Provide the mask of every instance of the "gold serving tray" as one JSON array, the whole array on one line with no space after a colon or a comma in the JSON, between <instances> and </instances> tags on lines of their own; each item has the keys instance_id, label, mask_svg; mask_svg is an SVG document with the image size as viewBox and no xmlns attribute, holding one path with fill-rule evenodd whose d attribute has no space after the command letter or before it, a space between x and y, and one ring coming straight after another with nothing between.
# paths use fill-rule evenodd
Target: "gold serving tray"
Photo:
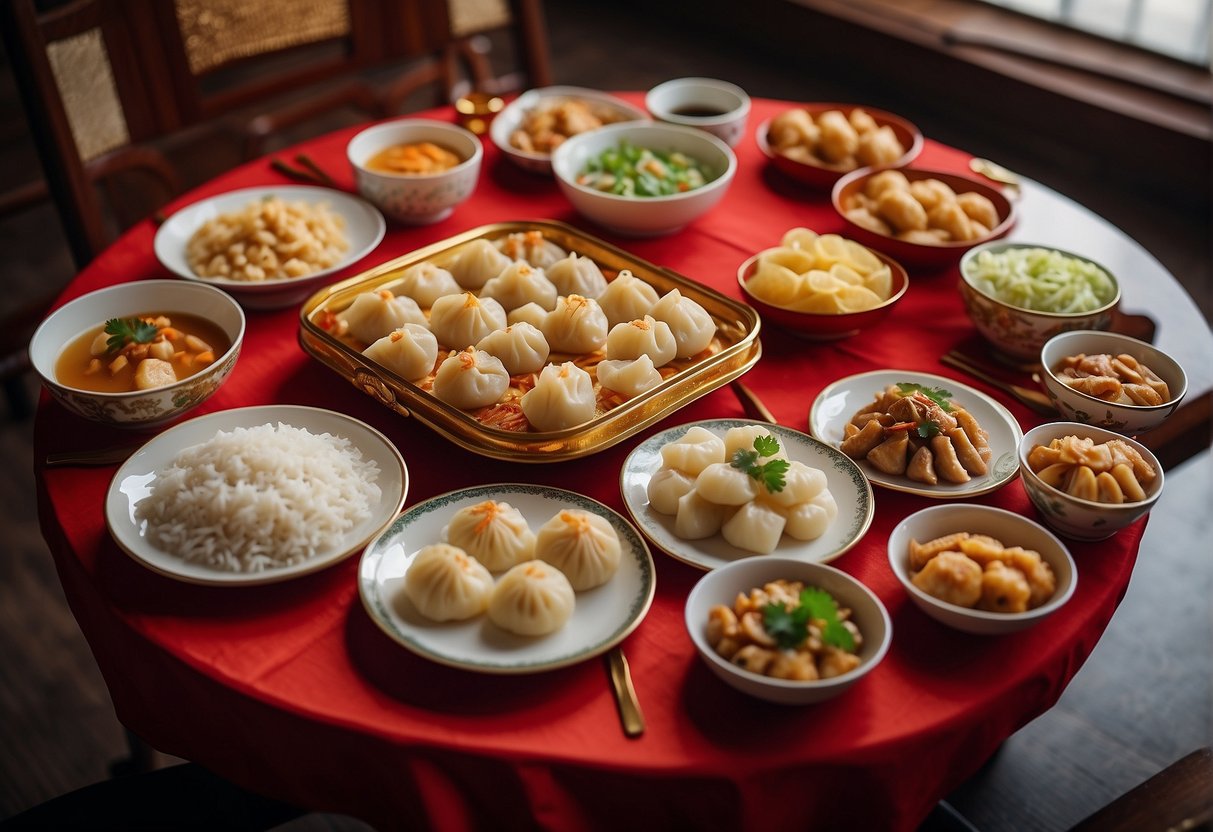
<instances>
[{"instance_id":1,"label":"gold serving tray","mask_svg":"<svg viewBox=\"0 0 1213 832\"><path fill-rule=\"evenodd\" d=\"M299 341L305 351L349 381L355 387L401 415L415 418L458 445L485 456L517 462L538 463L575 459L600 451L634 434L698 398L734 380L755 364L761 355L760 319L756 310L677 273L648 262L566 224L554 221L519 221L485 225L425 247L320 290L307 300L301 310ZM594 259L609 281L623 268L649 283L661 295L675 288L704 307L716 322L721 349L680 369L656 387L580 425L560 431L520 432L486 426L468 413L451 406L371 360L321 326L321 320L348 307L359 293L375 290L398 279L407 267L429 260L446 267L469 242L483 238L492 241L526 231L539 231L554 244Z\"/></svg>"}]
</instances>

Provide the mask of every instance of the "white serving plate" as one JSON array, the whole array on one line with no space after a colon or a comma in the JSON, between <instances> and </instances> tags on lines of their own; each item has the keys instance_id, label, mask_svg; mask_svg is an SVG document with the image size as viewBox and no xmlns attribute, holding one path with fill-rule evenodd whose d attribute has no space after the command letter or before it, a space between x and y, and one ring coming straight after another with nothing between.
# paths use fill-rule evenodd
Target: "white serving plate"
<instances>
[{"instance_id":1,"label":"white serving plate","mask_svg":"<svg viewBox=\"0 0 1213 832\"><path fill-rule=\"evenodd\" d=\"M785 534L771 556L823 563L837 558L857 543L867 531L873 519L875 506L872 490L856 463L835 449L798 431L776 424L763 424L779 441L790 459L820 469L826 474L828 487L838 505L839 513L822 536L812 541L799 541ZM647 494L650 479L662 465L661 447L680 438L692 427L702 427L722 437L730 428L753 425L753 420L717 419L684 424L654 435L637 446L626 459L621 470L620 485L625 505L636 523L655 545L676 559L705 570L711 570L742 559L766 556L731 546L720 534L702 540L686 540L674 535L674 517L656 512L650 507Z\"/></svg>"},{"instance_id":2,"label":"white serving plate","mask_svg":"<svg viewBox=\"0 0 1213 832\"><path fill-rule=\"evenodd\" d=\"M451 667L493 674L528 674L572 665L601 654L628 636L646 616L656 588L652 556L639 533L625 518L601 503L573 492L545 486L513 483L479 486L447 493L410 507L365 549L359 568L359 592L368 614L388 636L418 655ZM579 508L609 519L623 546L618 572L604 585L577 593L573 614L565 626L546 637L517 636L494 625L486 615L459 622L434 622L420 615L403 593L404 576L417 552L426 545L445 541L445 529L454 512L489 499L504 501L520 511L534 532L561 509Z\"/></svg>"},{"instance_id":3,"label":"white serving plate","mask_svg":"<svg viewBox=\"0 0 1213 832\"><path fill-rule=\"evenodd\" d=\"M844 426L859 409L872 401L877 393L894 383L908 382L930 387L941 387L953 393L953 401L968 410L988 433L992 455L987 474L962 484L940 483L933 486L913 481L906 477L885 474L862 462L859 467L872 483L891 489L937 499L958 499L989 493L1011 481L1019 471L1018 447L1023 434L1013 415L994 399L958 381L940 376L909 370L879 370L846 377L827 386L814 401L809 414L809 427L813 435L837 449L842 443Z\"/></svg>"},{"instance_id":4,"label":"white serving plate","mask_svg":"<svg viewBox=\"0 0 1213 832\"><path fill-rule=\"evenodd\" d=\"M191 419L157 435L131 456L116 472L107 494L105 506L107 526L118 545L139 563L163 575L190 583L212 585L255 585L273 583L316 572L353 555L389 524L403 506L408 486L408 472L402 455L384 435L359 420L332 411L304 406L262 406L226 410ZM230 572L187 561L175 554L155 547L146 537L146 522L135 522L134 505L149 494L158 471L168 466L181 450L211 439L218 431L280 422L317 434L326 432L347 439L379 467L380 502L369 517L313 558L297 564L255 572Z\"/></svg>"},{"instance_id":5,"label":"white serving plate","mask_svg":"<svg viewBox=\"0 0 1213 832\"><path fill-rule=\"evenodd\" d=\"M154 252L163 266L180 277L215 286L233 295L248 309L271 309L282 308L301 302L313 293L326 278L362 259L378 245L385 235L386 222L379 210L363 199L332 188L284 185L242 189L206 198L179 210L161 225L154 238ZM271 196L277 196L288 202L325 203L345 219L345 231L349 247L345 255L332 267L301 277L259 281L243 281L220 278L201 277L194 273L186 260L186 245L195 232L206 222L222 214L239 211L250 203Z\"/></svg>"},{"instance_id":6,"label":"white serving plate","mask_svg":"<svg viewBox=\"0 0 1213 832\"><path fill-rule=\"evenodd\" d=\"M528 152L512 146L509 141L510 137L522 124L525 115L531 110L541 106L554 106L560 99L577 98L608 109L619 115L622 121L640 121L650 119L646 112L619 98L597 90L574 86L554 86L532 89L524 93L508 105L495 117L490 126L490 137L498 149L515 164L525 170L535 173L552 175L550 153Z\"/></svg>"}]
</instances>

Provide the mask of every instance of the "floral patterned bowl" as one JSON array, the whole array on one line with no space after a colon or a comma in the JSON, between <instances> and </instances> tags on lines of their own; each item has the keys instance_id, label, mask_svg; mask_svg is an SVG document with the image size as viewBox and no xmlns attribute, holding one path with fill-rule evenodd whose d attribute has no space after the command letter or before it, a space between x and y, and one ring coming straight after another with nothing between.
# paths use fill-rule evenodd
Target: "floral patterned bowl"
<instances>
[{"instance_id":1,"label":"floral patterned bowl","mask_svg":"<svg viewBox=\"0 0 1213 832\"><path fill-rule=\"evenodd\" d=\"M1183 368L1170 356L1148 343L1119 333L1080 330L1058 334L1045 343L1041 351L1042 379L1049 396L1064 419L1097 426L1128 435L1133 435L1158 427L1178 408L1187 392L1187 379ZM1062 382L1059 373L1063 359L1080 354L1093 355L1103 354L1131 356L1166 382L1170 395L1166 401L1156 405L1138 405L1107 401L1080 391Z\"/></svg>"},{"instance_id":2,"label":"floral patterned bowl","mask_svg":"<svg viewBox=\"0 0 1213 832\"><path fill-rule=\"evenodd\" d=\"M1021 477L1026 492L1047 525L1066 537L1081 540L1103 540L1137 521L1149 512L1160 496L1164 482L1163 468L1152 452L1136 441L1109 430L1075 422L1055 422L1043 424L1025 433L1020 445ZM1028 463L1029 454L1036 445L1049 445L1053 440L1072 435L1092 439L1098 445L1112 439L1121 440L1137 451L1153 468L1156 474L1152 481L1143 485L1146 495L1144 500L1119 503L1098 502L1077 497L1044 482Z\"/></svg>"},{"instance_id":3,"label":"floral patterned bowl","mask_svg":"<svg viewBox=\"0 0 1213 832\"><path fill-rule=\"evenodd\" d=\"M975 286L974 263L984 252L999 253L1012 249L1046 248L1076 260L1095 263L1087 258L1044 245L995 241L972 248L960 259L960 290L967 313L980 334L1000 352L1017 359L1037 360L1044 343L1059 333L1074 330L1107 330L1122 294L1115 276L1108 272L1114 286L1113 296L1101 306L1086 312L1065 313L1030 310L1012 305L983 292Z\"/></svg>"},{"instance_id":4,"label":"floral patterned bowl","mask_svg":"<svg viewBox=\"0 0 1213 832\"><path fill-rule=\"evenodd\" d=\"M141 429L157 426L178 418L211 396L224 382L234 367L240 352L245 328L245 318L240 306L229 294L206 284L176 280L148 280L126 283L89 293L66 304L47 317L34 333L29 346L31 363L52 396L71 411L84 418L118 427ZM206 369L192 376L160 388L123 393L101 393L68 386L57 381L55 365L64 348L77 337L111 319L153 312L171 315L178 312L206 318L216 323L228 338L232 345Z\"/></svg>"},{"instance_id":5,"label":"floral patterned bowl","mask_svg":"<svg viewBox=\"0 0 1213 832\"><path fill-rule=\"evenodd\" d=\"M469 131L456 125L427 119L399 119L372 126L357 134L347 145L347 156L353 168L357 192L376 206L389 218L404 224L419 225L435 223L451 215L456 207L470 197L477 185L483 156L483 149L479 138ZM397 174L367 168L366 163L375 154L391 146L428 141L452 151L464 161L452 168L433 174Z\"/></svg>"}]
</instances>

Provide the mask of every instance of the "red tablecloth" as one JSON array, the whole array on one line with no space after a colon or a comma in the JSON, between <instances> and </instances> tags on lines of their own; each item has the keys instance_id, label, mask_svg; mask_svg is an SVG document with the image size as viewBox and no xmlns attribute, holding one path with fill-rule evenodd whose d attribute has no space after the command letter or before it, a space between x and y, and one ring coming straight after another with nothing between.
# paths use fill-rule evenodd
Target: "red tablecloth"
<instances>
[{"instance_id":1,"label":"red tablecloth","mask_svg":"<svg viewBox=\"0 0 1213 832\"><path fill-rule=\"evenodd\" d=\"M649 729L636 741L623 736L601 661L528 677L491 677L436 666L403 650L379 632L358 603L355 559L294 582L255 588L207 588L177 583L138 566L106 534L102 501L114 469L38 469L40 514L70 603L97 657L121 721L157 747L199 762L242 784L312 808L345 811L383 828L431 825L445 829L533 824L552 829L641 826L908 829L917 825L937 801L970 775L1009 734L1051 706L1097 642L1127 585L1145 522L1103 543L1071 545L1080 575L1069 605L1034 629L997 639L960 634L928 619L909 603L886 563L885 542L896 521L932 500L876 489L877 517L864 540L834 564L866 582L886 604L893 619L894 644L881 665L842 698L809 708L777 706L744 697L711 676L696 656L682 621L683 601L700 572L657 552L657 594L647 618L624 643ZM841 232L827 196L791 185L770 169L752 141L753 126L787 105L756 100L732 189L712 212L675 236L642 240L617 239L576 217L551 180L518 171L488 143L477 194L442 223L422 228L393 227L378 250L342 277L482 223L535 218L562 219L737 298L736 266L796 225ZM391 414L299 349L297 311L250 312L243 352L229 381L195 413L275 402L343 410L381 429L401 448L412 476L409 504L461 486L522 480L577 489L622 511L617 472L629 449L654 431L698 419L744 415L729 389L714 391L643 434L592 457L572 462L521 467L464 452L417 423ZM769 327L763 330L764 358L745 378L782 423L805 431L809 406L823 386L848 374L882 368L921 370L964 379L938 363L939 354L974 337L950 271L913 275L909 293L878 332L830 344L807 344ZM166 276L152 254L153 227L148 222L128 233L73 281L63 300L118 282ZM81 421L44 398L36 423L37 460L48 451L132 440L130 435ZM171 207L234 188L284 182L263 160L220 177ZM343 152L352 128L308 143L305 150L346 185L353 184ZM962 172L967 155L929 141L916 166ZM979 501L1035 516L1019 480ZM1008 403L1025 430L1038 420L1028 410Z\"/></svg>"}]
</instances>

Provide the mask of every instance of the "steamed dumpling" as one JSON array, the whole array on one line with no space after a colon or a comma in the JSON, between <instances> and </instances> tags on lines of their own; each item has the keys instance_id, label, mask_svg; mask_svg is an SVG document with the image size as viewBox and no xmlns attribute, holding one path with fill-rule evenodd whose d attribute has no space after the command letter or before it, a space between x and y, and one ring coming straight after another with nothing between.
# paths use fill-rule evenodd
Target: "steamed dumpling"
<instances>
[{"instance_id":1,"label":"steamed dumpling","mask_svg":"<svg viewBox=\"0 0 1213 832\"><path fill-rule=\"evenodd\" d=\"M479 289L488 281L502 272L511 262L511 258L502 253L489 241L482 238L469 243L450 266L450 272L463 289Z\"/></svg>"},{"instance_id":2,"label":"steamed dumpling","mask_svg":"<svg viewBox=\"0 0 1213 832\"><path fill-rule=\"evenodd\" d=\"M596 351L605 344L609 329L609 324L605 314L595 300L575 294L559 298L554 309L545 316L542 329L551 349L558 352L584 354Z\"/></svg>"},{"instance_id":3,"label":"steamed dumpling","mask_svg":"<svg viewBox=\"0 0 1213 832\"><path fill-rule=\"evenodd\" d=\"M390 290L382 290L360 293L346 310L338 314L337 319L344 324L349 335L368 345L407 323L426 325L426 317L416 302L408 297L395 297Z\"/></svg>"},{"instance_id":4,"label":"steamed dumpling","mask_svg":"<svg viewBox=\"0 0 1213 832\"><path fill-rule=\"evenodd\" d=\"M510 377L500 360L486 352L469 347L463 351L449 355L438 368L433 384L432 391L437 398L459 409L470 410L485 407L498 401L509 387Z\"/></svg>"},{"instance_id":5,"label":"steamed dumpling","mask_svg":"<svg viewBox=\"0 0 1213 832\"><path fill-rule=\"evenodd\" d=\"M695 491L704 499L712 503L723 506L740 506L754 499L757 495L760 487L757 480L744 471L726 462L717 462L709 465L700 472L695 481Z\"/></svg>"},{"instance_id":6,"label":"steamed dumpling","mask_svg":"<svg viewBox=\"0 0 1213 832\"><path fill-rule=\"evenodd\" d=\"M438 345L435 336L423 326L409 323L372 343L362 354L408 381L416 381L423 378L433 371L438 356Z\"/></svg>"},{"instance_id":7,"label":"steamed dumpling","mask_svg":"<svg viewBox=\"0 0 1213 832\"><path fill-rule=\"evenodd\" d=\"M528 323L541 330L549 310L545 309L537 303L532 302L507 312L507 324L512 325L519 323Z\"/></svg>"},{"instance_id":8,"label":"steamed dumpling","mask_svg":"<svg viewBox=\"0 0 1213 832\"><path fill-rule=\"evenodd\" d=\"M774 438L769 429L759 424L754 424L730 428L726 433L724 439L725 460L732 460L738 450L755 451L754 442L757 437ZM780 442L778 451L770 459L788 459L787 454L782 442Z\"/></svg>"},{"instance_id":9,"label":"steamed dumpling","mask_svg":"<svg viewBox=\"0 0 1213 832\"><path fill-rule=\"evenodd\" d=\"M711 463L725 462L725 442L718 436L701 426L692 426L683 436L662 446L660 452L665 466L681 471L691 476L697 476Z\"/></svg>"},{"instance_id":10,"label":"steamed dumpling","mask_svg":"<svg viewBox=\"0 0 1213 832\"><path fill-rule=\"evenodd\" d=\"M725 540L733 546L762 554L770 554L778 545L786 523L784 515L764 502L752 501L741 506L741 508L721 525L720 531Z\"/></svg>"},{"instance_id":11,"label":"steamed dumpling","mask_svg":"<svg viewBox=\"0 0 1213 832\"><path fill-rule=\"evenodd\" d=\"M636 277L628 269L622 269L597 299L611 326L642 318L659 299L656 290L645 281Z\"/></svg>"},{"instance_id":12,"label":"steamed dumpling","mask_svg":"<svg viewBox=\"0 0 1213 832\"><path fill-rule=\"evenodd\" d=\"M535 536L520 511L505 502L486 500L480 503L462 508L453 515L447 528L447 540L451 545L459 547L472 556L491 572L503 571L534 557Z\"/></svg>"},{"instance_id":13,"label":"steamed dumpling","mask_svg":"<svg viewBox=\"0 0 1213 832\"><path fill-rule=\"evenodd\" d=\"M603 360L596 365L596 375L602 387L615 392L627 398L633 398L659 385L662 381L662 377L655 367L651 358L645 354L636 359L620 360Z\"/></svg>"},{"instance_id":14,"label":"steamed dumpling","mask_svg":"<svg viewBox=\"0 0 1213 832\"><path fill-rule=\"evenodd\" d=\"M824 489L810 500L793 506L786 511L786 524L783 531L795 539L805 541L814 540L822 535L837 515L838 509L835 499L829 490Z\"/></svg>"},{"instance_id":15,"label":"steamed dumpling","mask_svg":"<svg viewBox=\"0 0 1213 832\"><path fill-rule=\"evenodd\" d=\"M607 289L607 282L596 262L587 257L582 257L571 251L568 256L552 264L546 271L547 277L554 285L559 295L577 294L586 297L597 298Z\"/></svg>"},{"instance_id":16,"label":"steamed dumpling","mask_svg":"<svg viewBox=\"0 0 1213 832\"><path fill-rule=\"evenodd\" d=\"M693 540L711 537L719 531L725 518L726 508L704 499L693 489L679 499L675 519L675 533L679 538Z\"/></svg>"},{"instance_id":17,"label":"steamed dumpling","mask_svg":"<svg viewBox=\"0 0 1213 832\"><path fill-rule=\"evenodd\" d=\"M677 343L669 326L663 321L658 321L648 314L642 318L615 325L611 328L607 336L606 349L607 358L612 360L633 359L647 354L655 367L661 367L673 359L677 352Z\"/></svg>"},{"instance_id":18,"label":"steamed dumpling","mask_svg":"<svg viewBox=\"0 0 1213 832\"><path fill-rule=\"evenodd\" d=\"M827 478L823 471L798 461L791 461L784 476L785 484L782 490L775 492L769 492L765 488L761 489L761 496L770 503L787 508L813 499L827 487Z\"/></svg>"},{"instance_id":19,"label":"steamed dumpling","mask_svg":"<svg viewBox=\"0 0 1213 832\"><path fill-rule=\"evenodd\" d=\"M439 297L449 294L456 294L461 291L460 286L450 272L428 261L423 261L404 270L399 279L386 287L395 294L411 297L421 308L430 308Z\"/></svg>"},{"instance_id":20,"label":"steamed dumpling","mask_svg":"<svg viewBox=\"0 0 1213 832\"><path fill-rule=\"evenodd\" d=\"M506 313L500 303L490 298L482 299L470 292L440 297L431 308L430 327L440 343L445 346L460 349L477 343L491 332L506 327Z\"/></svg>"},{"instance_id":21,"label":"steamed dumpling","mask_svg":"<svg viewBox=\"0 0 1213 832\"><path fill-rule=\"evenodd\" d=\"M419 613L434 621L459 621L474 617L487 609L494 586L491 574L481 563L458 547L446 544L432 544L423 548L417 553L404 576L403 592Z\"/></svg>"},{"instance_id":22,"label":"steamed dumpling","mask_svg":"<svg viewBox=\"0 0 1213 832\"><path fill-rule=\"evenodd\" d=\"M497 357L510 375L516 375L537 372L546 364L549 354L549 348L543 333L531 324L523 322L494 331L477 343L476 348L487 352Z\"/></svg>"},{"instance_id":23,"label":"steamed dumpling","mask_svg":"<svg viewBox=\"0 0 1213 832\"><path fill-rule=\"evenodd\" d=\"M544 238L541 231L529 231L510 234L496 242L502 253L514 260L524 260L536 268L547 269L566 256L566 252L558 245Z\"/></svg>"},{"instance_id":24,"label":"steamed dumpling","mask_svg":"<svg viewBox=\"0 0 1213 832\"><path fill-rule=\"evenodd\" d=\"M566 509L559 512L540 528L536 536L535 549L536 557L556 567L565 574L574 590L583 591L605 584L615 574L621 559L622 548L617 533L607 519L591 512L578 509Z\"/></svg>"},{"instance_id":25,"label":"steamed dumpling","mask_svg":"<svg viewBox=\"0 0 1213 832\"><path fill-rule=\"evenodd\" d=\"M514 566L501 577L493 589L488 602L488 617L495 624L505 630L524 636L547 635L561 628L571 616L575 605L575 593L566 576L557 568L541 560L529 560Z\"/></svg>"},{"instance_id":26,"label":"steamed dumpling","mask_svg":"<svg viewBox=\"0 0 1213 832\"><path fill-rule=\"evenodd\" d=\"M534 387L523 395L520 402L522 411L533 428L539 431L550 431L561 430L589 421L594 417L596 409L596 397L589 373L572 362L565 362L559 366L550 364L541 371Z\"/></svg>"},{"instance_id":27,"label":"steamed dumpling","mask_svg":"<svg viewBox=\"0 0 1213 832\"><path fill-rule=\"evenodd\" d=\"M649 503L653 510L666 515L673 515L677 513L679 500L694 489L696 478L676 469L662 466L651 478L647 488Z\"/></svg>"},{"instance_id":28,"label":"steamed dumpling","mask_svg":"<svg viewBox=\"0 0 1213 832\"><path fill-rule=\"evenodd\" d=\"M508 311L533 302L548 311L555 307L557 297L557 288L545 274L543 269L533 267L524 262L519 261L510 264L498 275L486 282L480 293L481 298L494 298Z\"/></svg>"},{"instance_id":29,"label":"steamed dumpling","mask_svg":"<svg viewBox=\"0 0 1213 832\"><path fill-rule=\"evenodd\" d=\"M697 302L682 295L678 289L672 289L652 306L649 312L656 320L663 321L669 325L678 345L676 354L678 358L686 358L701 352L709 346L716 332L716 326L710 314Z\"/></svg>"}]
</instances>

